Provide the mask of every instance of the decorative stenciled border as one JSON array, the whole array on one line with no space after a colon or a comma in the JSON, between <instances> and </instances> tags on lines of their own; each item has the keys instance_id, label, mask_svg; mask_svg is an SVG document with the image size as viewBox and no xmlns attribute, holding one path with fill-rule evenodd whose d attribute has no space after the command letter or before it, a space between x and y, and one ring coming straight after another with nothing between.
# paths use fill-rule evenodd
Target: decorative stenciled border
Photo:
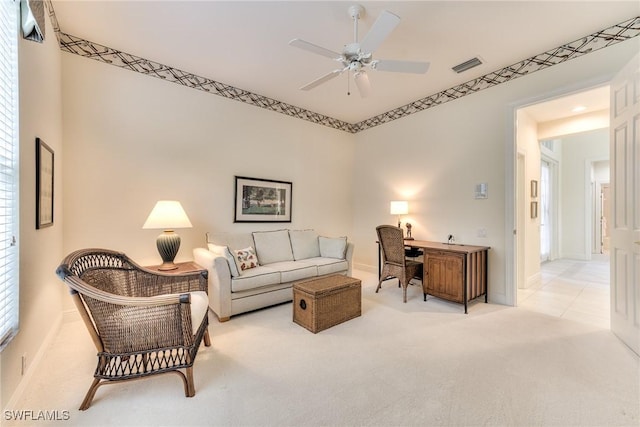
<instances>
[{"instance_id":1,"label":"decorative stenciled border","mask_svg":"<svg viewBox=\"0 0 640 427\"><path fill-rule=\"evenodd\" d=\"M354 125L356 133L427 109L497 85L567 61L640 35L640 17L636 17L580 39L519 62L491 73L482 76L459 85L387 112L365 120Z\"/></svg>"},{"instance_id":2,"label":"decorative stenciled border","mask_svg":"<svg viewBox=\"0 0 640 427\"><path fill-rule=\"evenodd\" d=\"M111 48L62 32L58 24L51 0L45 2L61 50L185 86L217 95L346 132L355 133L410 115L512 80L638 36L640 32L640 17L635 17L621 23L480 77L354 124L349 123L222 83Z\"/></svg>"},{"instance_id":3,"label":"decorative stenciled border","mask_svg":"<svg viewBox=\"0 0 640 427\"><path fill-rule=\"evenodd\" d=\"M157 78L245 103L336 129L353 133L353 125L349 123L248 91L219 82L153 61L149 60L77 37L67 34L60 30L51 0L46 0L49 13L61 50Z\"/></svg>"}]
</instances>

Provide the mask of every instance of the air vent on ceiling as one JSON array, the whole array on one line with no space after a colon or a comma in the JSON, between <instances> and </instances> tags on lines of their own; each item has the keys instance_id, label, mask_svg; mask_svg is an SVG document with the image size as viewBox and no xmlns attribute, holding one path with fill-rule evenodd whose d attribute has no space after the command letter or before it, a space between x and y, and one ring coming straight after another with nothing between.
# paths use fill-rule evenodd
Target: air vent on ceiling
<instances>
[{"instance_id":1,"label":"air vent on ceiling","mask_svg":"<svg viewBox=\"0 0 640 427\"><path fill-rule=\"evenodd\" d=\"M451 68L457 73L461 73L482 64L482 61L477 57L475 57L471 59L464 62L453 67Z\"/></svg>"}]
</instances>

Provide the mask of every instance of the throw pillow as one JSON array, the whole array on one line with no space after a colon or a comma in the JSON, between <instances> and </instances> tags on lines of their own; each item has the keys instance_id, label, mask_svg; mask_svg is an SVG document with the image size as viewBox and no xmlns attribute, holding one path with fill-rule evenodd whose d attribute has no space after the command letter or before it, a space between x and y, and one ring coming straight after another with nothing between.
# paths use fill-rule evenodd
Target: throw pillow
<instances>
[{"instance_id":1,"label":"throw pillow","mask_svg":"<svg viewBox=\"0 0 640 427\"><path fill-rule=\"evenodd\" d=\"M228 246L220 246L210 243L208 243L209 250L219 256L223 256L227 259L232 277L238 277L240 274L235 259L235 255L231 253L231 251Z\"/></svg>"},{"instance_id":2,"label":"throw pillow","mask_svg":"<svg viewBox=\"0 0 640 427\"><path fill-rule=\"evenodd\" d=\"M318 234L313 230L289 230L289 234L294 258L296 260L306 259L320 256L320 251L319 247Z\"/></svg>"},{"instance_id":3,"label":"throw pillow","mask_svg":"<svg viewBox=\"0 0 640 427\"><path fill-rule=\"evenodd\" d=\"M257 267L258 265L258 260L254 251L253 247L247 247L247 248L239 250L234 251L235 255L235 260L237 267L241 274L246 270Z\"/></svg>"},{"instance_id":4,"label":"throw pillow","mask_svg":"<svg viewBox=\"0 0 640 427\"><path fill-rule=\"evenodd\" d=\"M294 261L289 235L288 230L277 230L279 231L259 232L254 232L253 237L257 255L260 265L262 265L284 261Z\"/></svg>"},{"instance_id":5,"label":"throw pillow","mask_svg":"<svg viewBox=\"0 0 640 427\"><path fill-rule=\"evenodd\" d=\"M347 241L347 237L330 238L326 237L320 236L319 241L320 256L324 257L341 259L345 259L346 255Z\"/></svg>"}]
</instances>

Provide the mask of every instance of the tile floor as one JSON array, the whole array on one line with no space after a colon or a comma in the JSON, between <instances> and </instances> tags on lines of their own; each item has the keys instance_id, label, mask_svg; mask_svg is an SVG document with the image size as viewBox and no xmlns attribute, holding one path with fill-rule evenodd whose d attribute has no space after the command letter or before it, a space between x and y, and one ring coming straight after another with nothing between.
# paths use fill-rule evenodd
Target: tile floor
<instances>
[{"instance_id":1,"label":"tile floor","mask_svg":"<svg viewBox=\"0 0 640 427\"><path fill-rule=\"evenodd\" d=\"M518 306L533 311L577 321L606 329L610 329L610 289L609 285L610 277L609 257L605 255L597 255L590 261L584 261L563 259L546 262L541 265L541 281L539 285L524 289L518 289Z\"/></svg>"}]
</instances>

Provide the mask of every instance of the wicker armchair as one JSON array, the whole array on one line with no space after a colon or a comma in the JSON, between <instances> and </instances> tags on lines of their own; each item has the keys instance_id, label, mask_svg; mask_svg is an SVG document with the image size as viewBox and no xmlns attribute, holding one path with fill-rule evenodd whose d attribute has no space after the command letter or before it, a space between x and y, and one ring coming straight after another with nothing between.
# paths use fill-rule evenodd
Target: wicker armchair
<instances>
[{"instance_id":1,"label":"wicker armchair","mask_svg":"<svg viewBox=\"0 0 640 427\"><path fill-rule=\"evenodd\" d=\"M186 397L194 396L193 364L203 337L206 346L210 346L208 327L207 271L179 274L157 273L139 266L122 253L101 249L87 249L74 252L66 257L56 271L57 275L68 285L74 302L96 346L98 359L93 381L79 409L86 410L90 405L98 388L104 384L146 377L150 375L174 372L182 378Z\"/></svg>"},{"instance_id":2,"label":"wicker armchair","mask_svg":"<svg viewBox=\"0 0 640 427\"><path fill-rule=\"evenodd\" d=\"M410 281L415 278L422 279L423 271L423 263L406 259L405 254L405 247L404 243L403 230L399 227L388 225L379 225L376 229L383 256L383 264L380 279L376 289L376 293L381 289L382 282L392 277L396 277L399 281L399 285L403 288L403 301L407 303L407 288Z\"/></svg>"}]
</instances>

